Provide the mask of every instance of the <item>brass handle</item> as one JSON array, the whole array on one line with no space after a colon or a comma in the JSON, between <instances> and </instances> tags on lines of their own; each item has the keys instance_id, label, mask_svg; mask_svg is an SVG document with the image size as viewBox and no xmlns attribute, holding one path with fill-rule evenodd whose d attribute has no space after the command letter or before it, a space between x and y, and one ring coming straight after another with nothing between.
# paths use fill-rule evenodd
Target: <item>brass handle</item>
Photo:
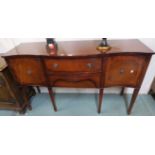
<instances>
[{"instance_id":1,"label":"brass handle","mask_svg":"<svg viewBox=\"0 0 155 155\"><path fill-rule=\"evenodd\" d=\"M53 64L53 68L58 68L59 65L57 64Z\"/></svg>"},{"instance_id":2,"label":"brass handle","mask_svg":"<svg viewBox=\"0 0 155 155\"><path fill-rule=\"evenodd\" d=\"M124 69L120 69L120 74L124 74L125 70Z\"/></svg>"},{"instance_id":3,"label":"brass handle","mask_svg":"<svg viewBox=\"0 0 155 155\"><path fill-rule=\"evenodd\" d=\"M90 70L91 69L93 68L93 64L92 63L88 63L87 66Z\"/></svg>"},{"instance_id":4,"label":"brass handle","mask_svg":"<svg viewBox=\"0 0 155 155\"><path fill-rule=\"evenodd\" d=\"M135 72L132 68L132 70L130 70L130 73L133 74Z\"/></svg>"},{"instance_id":5,"label":"brass handle","mask_svg":"<svg viewBox=\"0 0 155 155\"><path fill-rule=\"evenodd\" d=\"M28 69L30 70L27 70L27 74L30 75L32 74L32 70Z\"/></svg>"}]
</instances>

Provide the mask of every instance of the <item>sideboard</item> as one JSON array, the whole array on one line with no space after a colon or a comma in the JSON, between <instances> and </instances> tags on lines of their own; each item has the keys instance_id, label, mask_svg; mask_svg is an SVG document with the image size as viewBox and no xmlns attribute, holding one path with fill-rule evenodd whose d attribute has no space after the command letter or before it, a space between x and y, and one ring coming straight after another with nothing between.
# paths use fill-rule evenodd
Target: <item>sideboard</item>
<instances>
[{"instance_id":1,"label":"sideboard","mask_svg":"<svg viewBox=\"0 0 155 155\"><path fill-rule=\"evenodd\" d=\"M98 113L100 113L102 108L102 103L104 91L104 88L111 87L118 87L118 86L122 88L122 95L124 92L125 87L130 87L135 89L132 96L131 102L127 110L128 114L132 113L131 112L145 75L151 58L154 52L138 40L134 39L130 39L128 40L110 40L109 44L112 48L105 53L100 52L95 48L100 44L100 40L72 41L58 41L58 50L49 50L45 42L25 43L21 44L3 55L9 67L11 72L19 86L22 86L23 90L27 86L43 86L48 88L49 94L55 111L57 111L57 108L54 97L53 87L80 88L95 88L99 89L99 94Z\"/></svg>"}]
</instances>

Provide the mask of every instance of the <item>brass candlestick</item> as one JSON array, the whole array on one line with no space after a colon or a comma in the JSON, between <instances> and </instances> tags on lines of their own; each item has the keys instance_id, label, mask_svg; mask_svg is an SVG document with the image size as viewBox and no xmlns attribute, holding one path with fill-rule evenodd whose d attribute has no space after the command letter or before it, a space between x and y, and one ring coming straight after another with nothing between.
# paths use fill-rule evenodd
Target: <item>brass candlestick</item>
<instances>
[{"instance_id":1,"label":"brass candlestick","mask_svg":"<svg viewBox=\"0 0 155 155\"><path fill-rule=\"evenodd\" d=\"M102 38L102 41L97 48L97 50L104 53L105 52L109 51L111 48L108 44L107 39L108 38Z\"/></svg>"}]
</instances>

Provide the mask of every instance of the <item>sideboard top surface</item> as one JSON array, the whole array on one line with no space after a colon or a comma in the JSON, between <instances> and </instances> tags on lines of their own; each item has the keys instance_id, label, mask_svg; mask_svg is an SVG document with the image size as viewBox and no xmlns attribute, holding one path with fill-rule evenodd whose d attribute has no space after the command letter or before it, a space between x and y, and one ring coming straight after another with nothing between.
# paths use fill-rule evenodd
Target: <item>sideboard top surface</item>
<instances>
[{"instance_id":1,"label":"sideboard top surface","mask_svg":"<svg viewBox=\"0 0 155 155\"><path fill-rule=\"evenodd\" d=\"M46 43L47 42L40 42L26 43L22 43L13 49L4 54L3 55L3 56L22 55L29 55L48 56L82 56L97 55L102 54L101 52L96 49L96 47L100 44L101 40L87 40L83 41L58 41L58 50L51 54L51 51L47 48ZM139 53L148 53L152 54L154 53L151 49L146 46L140 41L136 39L130 39L128 40L109 40L108 42L111 47L113 47L105 54L122 53L134 53L132 52Z\"/></svg>"}]
</instances>

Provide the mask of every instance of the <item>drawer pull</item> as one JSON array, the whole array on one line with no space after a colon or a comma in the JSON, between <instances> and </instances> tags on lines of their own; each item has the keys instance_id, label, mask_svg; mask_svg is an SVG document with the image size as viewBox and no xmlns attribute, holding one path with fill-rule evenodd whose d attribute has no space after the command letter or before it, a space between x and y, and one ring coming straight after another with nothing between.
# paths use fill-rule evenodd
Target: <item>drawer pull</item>
<instances>
[{"instance_id":1,"label":"drawer pull","mask_svg":"<svg viewBox=\"0 0 155 155\"><path fill-rule=\"evenodd\" d=\"M27 70L27 74L30 75L32 74L32 70Z\"/></svg>"},{"instance_id":2,"label":"drawer pull","mask_svg":"<svg viewBox=\"0 0 155 155\"><path fill-rule=\"evenodd\" d=\"M90 70L91 69L93 68L93 64L92 63L88 63L87 66Z\"/></svg>"},{"instance_id":3,"label":"drawer pull","mask_svg":"<svg viewBox=\"0 0 155 155\"><path fill-rule=\"evenodd\" d=\"M120 69L120 74L124 74L125 70L124 69Z\"/></svg>"},{"instance_id":4,"label":"drawer pull","mask_svg":"<svg viewBox=\"0 0 155 155\"><path fill-rule=\"evenodd\" d=\"M53 64L53 68L56 68L54 69L58 68L59 65L57 64Z\"/></svg>"},{"instance_id":5,"label":"drawer pull","mask_svg":"<svg viewBox=\"0 0 155 155\"><path fill-rule=\"evenodd\" d=\"M133 74L134 72L134 70L130 70L130 73Z\"/></svg>"}]
</instances>

